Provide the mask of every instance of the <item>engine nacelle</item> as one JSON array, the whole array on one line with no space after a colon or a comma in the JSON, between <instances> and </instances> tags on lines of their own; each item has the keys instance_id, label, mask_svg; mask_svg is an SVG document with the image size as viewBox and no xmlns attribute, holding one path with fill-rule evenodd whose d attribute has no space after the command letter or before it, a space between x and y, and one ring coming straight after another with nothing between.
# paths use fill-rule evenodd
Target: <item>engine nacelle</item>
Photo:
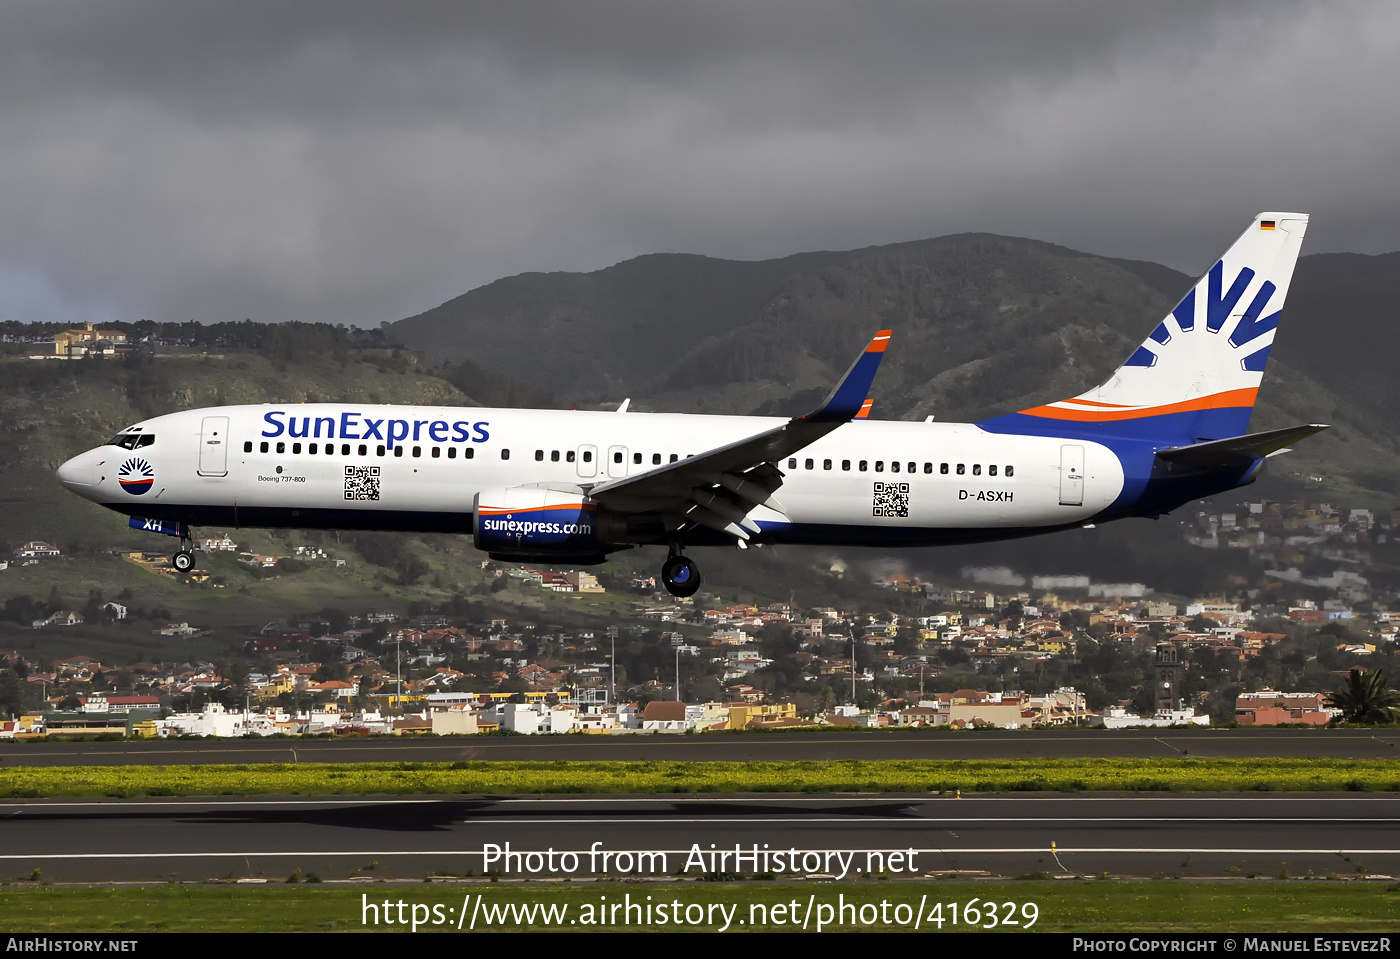
<instances>
[{"instance_id":1,"label":"engine nacelle","mask_svg":"<svg viewBox=\"0 0 1400 959\"><path fill-rule=\"evenodd\" d=\"M494 557L507 560L546 562L601 562L608 550L602 527L606 519L597 505L581 493L531 487L485 489L475 496L474 545Z\"/></svg>"}]
</instances>

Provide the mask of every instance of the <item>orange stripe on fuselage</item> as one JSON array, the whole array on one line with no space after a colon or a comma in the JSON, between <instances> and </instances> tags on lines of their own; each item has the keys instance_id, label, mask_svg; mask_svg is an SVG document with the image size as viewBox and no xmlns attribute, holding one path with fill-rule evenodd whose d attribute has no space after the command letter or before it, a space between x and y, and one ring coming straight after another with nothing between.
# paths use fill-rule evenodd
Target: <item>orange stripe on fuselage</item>
<instances>
[{"instance_id":1,"label":"orange stripe on fuselage","mask_svg":"<svg viewBox=\"0 0 1400 959\"><path fill-rule=\"evenodd\" d=\"M1257 397L1257 387L1223 392L1178 403L1132 410L1084 410L1064 409L1047 405L1019 411L1025 415L1054 419L1077 421L1108 421L1134 419L1184 412L1239 407L1253 407Z\"/></svg>"},{"instance_id":2,"label":"orange stripe on fuselage","mask_svg":"<svg viewBox=\"0 0 1400 959\"><path fill-rule=\"evenodd\" d=\"M596 510L597 504L581 503L569 503L535 507L515 508L483 507L478 510L484 515L497 515L571 509Z\"/></svg>"},{"instance_id":3,"label":"orange stripe on fuselage","mask_svg":"<svg viewBox=\"0 0 1400 959\"><path fill-rule=\"evenodd\" d=\"M884 352L892 335L892 330L882 330L877 332L865 352Z\"/></svg>"}]
</instances>

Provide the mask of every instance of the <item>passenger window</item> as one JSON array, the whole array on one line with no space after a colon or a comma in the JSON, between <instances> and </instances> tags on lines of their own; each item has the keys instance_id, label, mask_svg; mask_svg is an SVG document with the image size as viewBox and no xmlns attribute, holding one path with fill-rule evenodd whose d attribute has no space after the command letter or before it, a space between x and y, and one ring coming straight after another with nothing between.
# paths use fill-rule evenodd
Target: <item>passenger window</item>
<instances>
[{"instance_id":1,"label":"passenger window","mask_svg":"<svg viewBox=\"0 0 1400 959\"><path fill-rule=\"evenodd\" d=\"M544 451L538 448L535 452L535 461L542 462L544 458Z\"/></svg>"},{"instance_id":2,"label":"passenger window","mask_svg":"<svg viewBox=\"0 0 1400 959\"><path fill-rule=\"evenodd\" d=\"M810 458L806 458L804 465L806 470L812 470L814 467L814 460Z\"/></svg>"},{"instance_id":3,"label":"passenger window","mask_svg":"<svg viewBox=\"0 0 1400 959\"><path fill-rule=\"evenodd\" d=\"M917 463L911 461L908 465L907 470L909 473L913 473L917 472Z\"/></svg>"},{"instance_id":4,"label":"passenger window","mask_svg":"<svg viewBox=\"0 0 1400 959\"><path fill-rule=\"evenodd\" d=\"M586 463L591 463L593 460L593 451L583 451L583 461Z\"/></svg>"},{"instance_id":5,"label":"passenger window","mask_svg":"<svg viewBox=\"0 0 1400 959\"><path fill-rule=\"evenodd\" d=\"M566 452L565 459L566 457L566 462L571 463L575 462L576 455L575 451L571 450Z\"/></svg>"},{"instance_id":6,"label":"passenger window","mask_svg":"<svg viewBox=\"0 0 1400 959\"><path fill-rule=\"evenodd\" d=\"M794 458L790 458L788 462L788 468L796 470L797 466L797 460Z\"/></svg>"},{"instance_id":7,"label":"passenger window","mask_svg":"<svg viewBox=\"0 0 1400 959\"><path fill-rule=\"evenodd\" d=\"M965 464L959 463L956 468L957 475L965 475Z\"/></svg>"},{"instance_id":8,"label":"passenger window","mask_svg":"<svg viewBox=\"0 0 1400 959\"><path fill-rule=\"evenodd\" d=\"M981 464L974 464L972 468L972 475L981 475Z\"/></svg>"},{"instance_id":9,"label":"passenger window","mask_svg":"<svg viewBox=\"0 0 1400 959\"><path fill-rule=\"evenodd\" d=\"M412 449L412 456L416 458L421 457L421 447L415 445Z\"/></svg>"},{"instance_id":10,"label":"passenger window","mask_svg":"<svg viewBox=\"0 0 1400 959\"><path fill-rule=\"evenodd\" d=\"M556 462L556 463L560 461L560 451L556 450L552 450L550 456L551 462Z\"/></svg>"},{"instance_id":11,"label":"passenger window","mask_svg":"<svg viewBox=\"0 0 1400 959\"><path fill-rule=\"evenodd\" d=\"M653 465L660 465L662 461L662 457L660 453L654 453L652 459Z\"/></svg>"},{"instance_id":12,"label":"passenger window","mask_svg":"<svg viewBox=\"0 0 1400 959\"><path fill-rule=\"evenodd\" d=\"M940 474L945 475L949 473L949 464L945 462L940 464Z\"/></svg>"},{"instance_id":13,"label":"passenger window","mask_svg":"<svg viewBox=\"0 0 1400 959\"><path fill-rule=\"evenodd\" d=\"M891 472L896 473L900 472L900 463L897 461L893 461L891 464Z\"/></svg>"},{"instance_id":14,"label":"passenger window","mask_svg":"<svg viewBox=\"0 0 1400 959\"><path fill-rule=\"evenodd\" d=\"M368 448L366 444L360 444L358 447L358 454L362 457L368 455Z\"/></svg>"},{"instance_id":15,"label":"passenger window","mask_svg":"<svg viewBox=\"0 0 1400 959\"><path fill-rule=\"evenodd\" d=\"M851 460L843 460L841 464L842 471L850 471L851 467Z\"/></svg>"},{"instance_id":16,"label":"passenger window","mask_svg":"<svg viewBox=\"0 0 1400 959\"><path fill-rule=\"evenodd\" d=\"M998 472L998 468L997 465L993 464L988 466L988 472L989 476L996 476Z\"/></svg>"},{"instance_id":17,"label":"passenger window","mask_svg":"<svg viewBox=\"0 0 1400 959\"><path fill-rule=\"evenodd\" d=\"M933 464L930 462L924 462L924 474L932 474L933 470Z\"/></svg>"},{"instance_id":18,"label":"passenger window","mask_svg":"<svg viewBox=\"0 0 1400 959\"><path fill-rule=\"evenodd\" d=\"M318 450L318 444L314 443L310 443L308 447L308 453L313 455L317 454Z\"/></svg>"},{"instance_id":19,"label":"passenger window","mask_svg":"<svg viewBox=\"0 0 1400 959\"><path fill-rule=\"evenodd\" d=\"M875 461L875 472L884 472L884 461Z\"/></svg>"},{"instance_id":20,"label":"passenger window","mask_svg":"<svg viewBox=\"0 0 1400 959\"><path fill-rule=\"evenodd\" d=\"M376 456L381 457L385 456L386 450L384 445L378 445L376 448Z\"/></svg>"},{"instance_id":21,"label":"passenger window","mask_svg":"<svg viewBox=\"0 0 1400 959\"><path fill-rule=\"evenodd\" d=\"M439 447L435 446L431 448L431 454L432 458L440 458L441 452Z\"/></svg>"},{"instance_id":22,"label":"passenger window","mask_svg":"<svg viewBox=\"0 0 1400 959\"><path fill-rule=\"evenodd\" d=\"M859 471L867 471L868 467L867 461L861 460L858 465Z\"/></svg>"},{"instance_id":23,"label":"passenger window","mask_svg":"<svg viewBox=\"0 0 1400 959\"><path fill-rule=\"evenodd\" d=\"M623 454L619 451L613 452L613 462L616 464L621 464L623 461Z\"/></svg>"},{"instance_id":24,"label":"passenger window","mask_svg":"<svg viewBox=\"0 0 1400 959\"><path fill-rule=\"evenodd\" d=\"M404 446L396 446L393 451L396 457L402 457L404 454ZM470 453L470 450L466 451Z\"/></svg>"},{"instance_id":25,"label":"passenger window","mask_svg":"<svg viewBox=\"0 0 1400 959\"><path fill-rule=\"evenodd\" d=\"M464 459L470 459L474 458L474 448L470 447L466 447L463 452Z\"/></svg>"},{"instance_id":26,"label":"passenger window","mask_svg":"<svg viewBox=\"0 0 1400 959\"><path fill-rule=\"evenodd\" d=\"M252 441L245 441L244 446L244 453L252 453L253 445Z\"/></svg>"},{"instance_id":27,"label":"passenger window","mask_svg":"<svg viewBox=\"0 0 1400 959\"><path fill-rule=\"evenodd\" d=\"M672 463L678 462L679 458L678 454L673 453L669 455L669 462Z\"/></svg>"},{"instance_id":28,"label":"passenger window","mask_svg":"<svg viewBox=\"0 0 1400 959\"><path fill-rule=\"evenodd\" d=\"M633 464L638 465L642 464L643 460L643 454L639 453L633 453Z\"/></svg>"},{"instance_id":29,"label":"passenger window","mask_svg":"<svg viewBox=\"0 0 1400 959\"><path fill-rule=\"evenodd\" d=\"M301 454L302 444L298 442L292 444L292 452L295 456L295 454Z\"/></svg>"},{"instance_id":30,"label":"passenger window","mask_svg":"<svg viewBox=\"0 0 1400 959\"><path fill-rule=\"evenodd\" d=\"M351 451L350 444L344 443L341 447L341 456L349 456Z\"/></svg>"},{"instance_id":31,"label":"passenger window","mask_svg":"<svg viewBox=\"0 0 1400 959\"><path fill-rule=\"evenodd\" d=\"M827 471L832 470L833 466L833 461L829 459L823 459L823 469Z\"/></svg>"},{"instance_id":32,"label":"passenger window","mask_svg":"<svg viewBox=\"0 0 1400 959\"><path fill-rule=\"evenodd\" d=\"M501 449L501 460L510 460L510 449Z\"/></svg>"},{"instance_id":33,"label":"passenger window","mask_svg":"<svg viewBox=\"0 0 1400 959\"><path fill-rule=\"evenodd\" d=\"M447 458L451 459L455 459L457 454L457 447L447 447Z\"/></svg>"},{"instance_id":34,"label":"passenger window","mask_svg":"<svg viewBox=\"0 0 1400 959\"><path fill-rule=\"evenodd\" d=\"M1005 476L1009 478L1014 476L1014 467L1008 464L1005 469Z\"/></svg>"},{"instance_id":35,"label":"passenger window","mask_svg":"<svg viewBox=\"0 0 1400 959\"><path fill-rule=\"evenodd\" d=\"M286 446L284 442L279 441L276 445L276 453L281 454L285 452Z\"/></svg>"}]
</instances>

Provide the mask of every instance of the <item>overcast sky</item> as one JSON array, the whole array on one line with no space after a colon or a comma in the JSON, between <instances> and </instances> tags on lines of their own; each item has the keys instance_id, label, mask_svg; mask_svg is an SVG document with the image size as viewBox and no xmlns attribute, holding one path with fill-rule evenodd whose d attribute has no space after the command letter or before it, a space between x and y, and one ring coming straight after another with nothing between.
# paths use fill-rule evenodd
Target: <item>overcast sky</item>
<instances>
[{"instance_id":1,"label":"overcast sky","mask_svg":"<svg viewBox=\"0 0 1400 959\"><path fill-rule=\"evenodd\" d=\"M687 252L746 260L976 231L1035 237L1102 254L1149 259L1199 274L1260 210L1296 210L1314 215L1305 251L1385 252L1400 248L1400 5L1393 2L870 2L392 3L7 0L0 6L0 319L310 320L372 325L414 314L493 279L526 271L593 270L645 252Z\"/></svg>"}]
</instances>

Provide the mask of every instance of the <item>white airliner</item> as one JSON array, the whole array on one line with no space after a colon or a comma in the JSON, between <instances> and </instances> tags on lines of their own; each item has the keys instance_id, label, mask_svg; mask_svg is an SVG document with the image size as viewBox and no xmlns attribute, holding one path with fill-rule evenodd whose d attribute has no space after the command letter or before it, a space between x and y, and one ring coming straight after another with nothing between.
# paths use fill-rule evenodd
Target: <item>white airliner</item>
<instances>
[{"instance_id":1,"label":"white airliner","mask_svg":"<svg viewBox=\"0 0 1400 959\"><path fill-rule=\"evenodd\" d=\"M1193 499L1252 483L1266 458L1327 427L1317 424L1253 434L1246 431L1307 222L1305 214L1263 213L1104 384L1079 396L972 424L870 421L870 389L891 333L879 332L819 409L795 419L677 414L606 412L319 404L221 407L172 413L140 422L61 465L57 476L72 491L130 517L130 526L180 537L174 568L190 569L191 526L401 530L471 534L476 547L501 560L569 564L601 563L609 553L643 544L669 547L661 578L672 595L691 596L700 586L699 571L682 550L694 546L780 543L903 546L967 543L1038 534L1133 516L1157 516Z\"/></svg>"}]
</instances>

